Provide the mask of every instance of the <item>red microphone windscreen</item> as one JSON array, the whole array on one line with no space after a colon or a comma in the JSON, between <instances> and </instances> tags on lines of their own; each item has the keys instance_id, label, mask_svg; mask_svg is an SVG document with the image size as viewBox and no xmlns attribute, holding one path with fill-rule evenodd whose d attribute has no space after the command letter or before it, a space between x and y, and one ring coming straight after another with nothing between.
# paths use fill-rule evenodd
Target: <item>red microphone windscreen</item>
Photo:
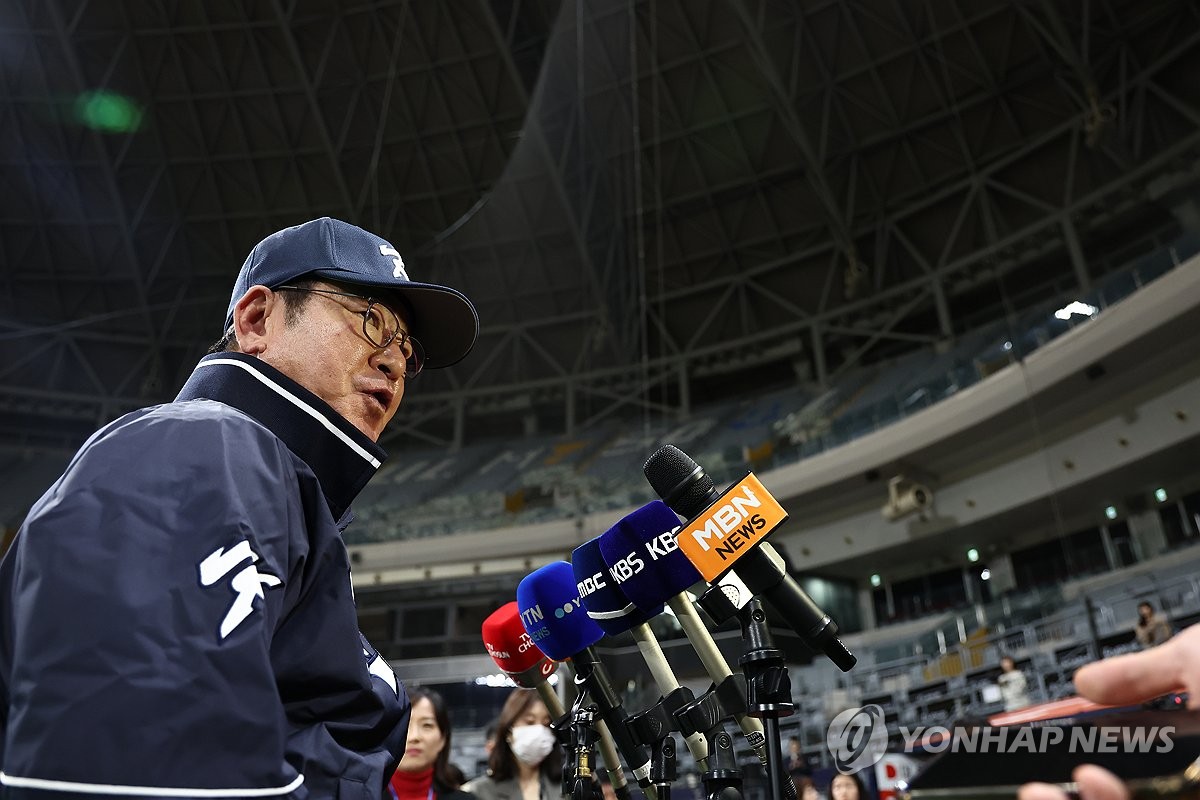
<instances>
[{"instance_id":1,"label":"red microphone windscreen","mask_svg":"<svg viewBox=\"0 0 1200 800\"><path fill-rule=\"evenodd\" d=\"M557 664L546 656L533 642L522 625L517 602L510 601L489 615L482 624L482 639L489 655L503 672L513 677L541 664L538 672L543 680L557 669Z\"/></svg>"}]
</instances>

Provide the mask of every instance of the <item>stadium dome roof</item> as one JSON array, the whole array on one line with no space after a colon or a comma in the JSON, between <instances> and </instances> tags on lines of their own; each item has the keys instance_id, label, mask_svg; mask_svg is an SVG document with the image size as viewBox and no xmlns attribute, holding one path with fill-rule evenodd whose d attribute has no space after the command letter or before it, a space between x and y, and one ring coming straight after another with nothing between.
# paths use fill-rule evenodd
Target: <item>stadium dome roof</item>
<instances>
[{"instance_id":1,"label":"stadium dome roof","mask_svg":"<svg viewBox=\"0 0 1200 800\"><path fill-rule=\"evenodd\" d=\"M733 2L406 2L113 3L18 0L0 9L0 181L0 442L6 449L69 450L99 424L130 408L170 398L219 329L233 279L250 246L272 230L325 214L354 222L395 242L415 277L462 288L478 305L483 331L475 352L457 367L421 376L392 434L448 443L531 418L548 427L582 426L620 406L664 413L767 382L802 377L828 382L865 358L950 338L1051 290L1087 286L1145 239L1166 237L1181 224L1172 208L1196 183L1200 142L1200 12L1190 0L1089 0L1072 6L1004 0Z\"/></svg>"}]
</instances>

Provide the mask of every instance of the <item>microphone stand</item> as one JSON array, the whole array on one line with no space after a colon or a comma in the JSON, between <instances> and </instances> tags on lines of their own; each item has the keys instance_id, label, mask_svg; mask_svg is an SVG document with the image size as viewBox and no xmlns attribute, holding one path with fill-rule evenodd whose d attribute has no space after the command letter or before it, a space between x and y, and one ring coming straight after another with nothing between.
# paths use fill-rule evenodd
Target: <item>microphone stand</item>
<instances>
[{"instance_id":1,"label":"microphone stand","mask_svg":"<svg viewBox=\"0 0 1200 800\"><path fill-rule=\"evenodd\" d=\"M600 719L605 721L613 737L617 738L618 748L622 739L633 739L629 733L619 698L610 683L601 663L593 648L588 647L576 655L573 660L576 675L574 681L581 698L585 693L593 699L596 705ZM639 783L647 800L658 800L655 788L646 777L645 783L639 777ZM638 767L630 763L631 768L638 778Z\"/></svg>"},{"instance_id":2,"label":"microphone stand","mask_svg":"<svg viewBox=\"0 0 1200 800\"><path fill-rule=\"evenodd\" d=\"M594 775L595 746L600 736L594 727L597 717L594 707L582 707L582 693L573 708L570 736L570 750L573 756L571 761L570 794L572 800L602 800L602 793Z\"/></svg>"},{"instance_id":3,"label":"microphone stand","mask_svg":"<svg viewBox=\"0 0 1200 800\"><path fill-rule=\"evenodd\" d=\"M636 740L649 746L651 755L650 766L650 778L658 794L659 800L670 800L671 784L677 777L677 759L676 748L673 732L678 726L668 707L667 698L661 698L658 703L642 712L631 715L627 720L629 730Z\"/></svg>"},{"instance_id":4,"label":"microphone stand","mask_svg":"<svg viewBox=\"0 0 1200 800\"><path fill-rule=\"evenodd\" d=\"M767 763L771 800L784 800L783 780L791 781L784 769L780 737L779 719L789 716L794 712L787 669L781 652L774 647L766 615L760 600L755 598L738 612L745 650L740 662L746 678L748 713L763 720L768 756Z\"/></svg>"},{"instance_id":5,"label":"microphone stand","mask_svg":"<svg viewBox=\"0 0 1200 800\"><path fill-rule=\"evenodd\" d=\"M610 734L601 733L598 747L609 777L610 783L618 800L633 800L617 751ZM551 713L555 713L554 708L562 709L561 704L553 690L547 683L543 682L538 688L541 696ZM566 664L568 673L574 683L577 676L574 664L568 661ZM596 725L598 731L606 728L606 723L601 719ZM569 738L562 742L564 747L569 747ZM564 754L567 764L571 759L570 754ZM564 783L563 795L569 792ZM568 773L564 769L564 776Z\"/></svg>"},{"instance_id":6,"label":"microphone stand","mask_svg":"<svg viewBox=\"0 0 1200 800\"><path fill-rule=\"evenodd\" d=\"M737 767L732 738L724 729L723 721L727 715L721 704L718 687L714 687L678 712L676 716L681 726L704 732L708 753L706 768L702 775L706 800L742 800L742 773Z\"/></svg>"},{"instance_id":7,"label":"microphone stand","mask_svg":"<svg viewBox=\"0 0 1200 800\"><path fill-rule=\"evenodd\" d=\"M551 722L550 728L554 732L556 741L560 749L563 761L560 782L560 794L565 797L571 794L575 767L575 761L573 743L573 712L563 712L561 716Z\"/></svg>"},{"instance_id":8,"label":"microphone stand","mask_svg":"<svg viewBox=\"0 0 1200 800\"><path fill-rule=\"evenodd\" d=\"M728 687L727 702L735 702L747 698L746 710L749 716L762 719L764 728L764 747L755 749L772 785L771 800L780 800L776 791L782 791L784 800L797 800L796 788L790 776L782 768L783 760L779 731L778 718L791 715L794 709L790 697L790 683L781 653L775 649L761 601L755 598L739 610L719 586L712 586L698 600L698 605L719 625L736 616L741 624L743 642L748 647L741 660L745 690L740 694L734 693L735 687Z\"/></svg>"}]
</instances>

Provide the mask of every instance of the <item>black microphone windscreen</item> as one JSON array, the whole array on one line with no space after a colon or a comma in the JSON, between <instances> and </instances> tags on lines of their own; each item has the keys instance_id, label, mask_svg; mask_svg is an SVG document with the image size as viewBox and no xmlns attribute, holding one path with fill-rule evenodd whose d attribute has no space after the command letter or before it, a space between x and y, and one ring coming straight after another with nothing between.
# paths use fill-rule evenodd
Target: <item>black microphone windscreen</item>
<instances>
[{"instance_id":1,"label":"black microphone windscreen","mask_svg":"<svg viewBox=\"0 0 1200 800\"><path fill-rule=\"evenodd\" d=\"M665 445L653 454L646 462L643 469L644 475L652 488L672 510L686 519L694 517L708 505L715 492L715 485L711 477L690 457L674 445Z\"/></svg>"}]
</instances>

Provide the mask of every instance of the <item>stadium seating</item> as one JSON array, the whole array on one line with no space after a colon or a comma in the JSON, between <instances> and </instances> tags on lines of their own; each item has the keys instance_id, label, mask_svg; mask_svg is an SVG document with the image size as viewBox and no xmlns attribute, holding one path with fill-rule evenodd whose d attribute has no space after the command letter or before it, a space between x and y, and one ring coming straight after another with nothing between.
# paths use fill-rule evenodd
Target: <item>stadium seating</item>
<instances>
[{"instance_id":1,"label":"stadium seating","mask_svg":"<svg viewBox=\"0 0 1200 800\"><path fill-rule=\"evenodd\" d=\"M441 448L412 449L397 454L368 487L358 505L361 522L346 535L349 543L358 544L505 527L638 505L654 497L635 467L659 446L669 442L686 449L719 482L733 481L749 469L759 471L803 459L853 440L936 403L1020 359L1091 318L1089 314L1064 312L1068 298L1047 299L1017 316L976 327L942 352L929 347L905 354L888 363L862 366L844 374L827 390L796 384L694 411L687 421L636 419L604 423L572 434L519 437L475 442L454 453ZM1200 249L1200 234L1186 234L1104 278L1080 301L1100 313Z\"/></svg>"}]
</instances>

